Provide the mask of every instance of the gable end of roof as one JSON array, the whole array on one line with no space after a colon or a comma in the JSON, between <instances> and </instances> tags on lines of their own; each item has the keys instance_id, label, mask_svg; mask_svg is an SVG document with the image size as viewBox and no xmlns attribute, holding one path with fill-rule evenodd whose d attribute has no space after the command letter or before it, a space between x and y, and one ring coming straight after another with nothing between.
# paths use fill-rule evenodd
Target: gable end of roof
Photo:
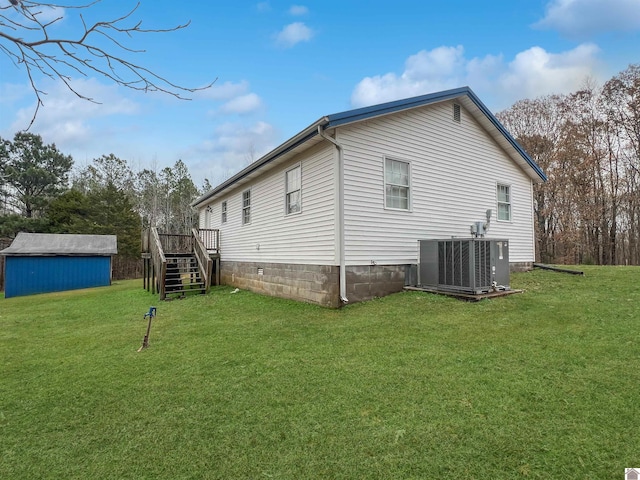
<instances>
[{"instance_id":1,"label":"gable end of roof","mask_svg":"<svg viewBox=\"0 0 640 480\"><path fill-rule=\"evenodd\" d=\"M364 120L405 110L452 99L471 92L468 86L458 88L390 102L351 110L330 115L327 117L329 122L326 128L336 127L346 124Z\"/></svg>"},{"instance_id":2,"label":"gable end of roof","mask_svg":"<svg viewBox=\"0 0 640 480\"><path fill-rule=\"evenodd\" d=\"M514 150L509 154L523 166L528 167L530 177L539 182L546 182L547 178L543 171L530 157L506 129L468 86L457 88L366 107L340 112L323 117L241 171L192 202L192 207L198 207L237 183L243 181L260 169L265 168L275 160L302 146L318 135L318 128L325 129L337 127L423 106L458 98L467 97L475 106L480 115L489 121L484 123L486 127L494 127L493 138L502 138L507 141L502 146L508 146Z\"/></svg>"}]
</instances>

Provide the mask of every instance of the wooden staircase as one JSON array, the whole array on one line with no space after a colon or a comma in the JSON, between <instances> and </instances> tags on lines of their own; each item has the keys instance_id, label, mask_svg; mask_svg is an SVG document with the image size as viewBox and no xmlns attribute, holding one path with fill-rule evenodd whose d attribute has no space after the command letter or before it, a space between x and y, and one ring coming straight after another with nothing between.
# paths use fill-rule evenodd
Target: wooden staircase
<instances>
[{"instance_id":1,"label":"wooden staircase","mask_svg":"<svg viewBox=\"0 0 640 480\"><path fill-rule=\"evenodd\" d=\"M167 262L165 280L165 293L167 296L172 295L183 296L188 292L192 293L196 291L203 294L206 293L206 283L202 276L195 254L166 253L165 256Z\"/></svg>"},{"instance_id":2,"label":"wooden staircase","mask_svg":"<svg viewBox=\"0 0 640 480\"><path fill-rule=\"evenodd\" d=\"M220 259L219 250L219 231L208 229L192 229L191 234L161 234L153 227L143 232L142 243L142 255L144 268L143 277L143 287L155 294L156 290L162 301L171 295L184 296L188 293L207 293L212 283L219 284L219 263Z\"/></svg>"}]
</instances>

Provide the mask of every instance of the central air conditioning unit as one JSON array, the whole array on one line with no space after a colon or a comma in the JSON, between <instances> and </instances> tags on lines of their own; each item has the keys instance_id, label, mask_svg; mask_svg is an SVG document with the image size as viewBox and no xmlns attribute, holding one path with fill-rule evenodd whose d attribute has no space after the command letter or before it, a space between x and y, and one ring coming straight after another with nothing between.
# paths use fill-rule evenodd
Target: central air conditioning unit
<instances>
[{"instance_id":1,"label":"central air conditioning unit","mask_svg":"<svg viewBox=\"0 0 640 480\"><path fill-rule=\"evenodd\" d=\"M419 240L418 281L419 286L434 288L439 290L472 294L480 294L498 290L509 290L509 242L505 240L482 238L452 238L436 240Z\"/></svg>"}]
</instances>

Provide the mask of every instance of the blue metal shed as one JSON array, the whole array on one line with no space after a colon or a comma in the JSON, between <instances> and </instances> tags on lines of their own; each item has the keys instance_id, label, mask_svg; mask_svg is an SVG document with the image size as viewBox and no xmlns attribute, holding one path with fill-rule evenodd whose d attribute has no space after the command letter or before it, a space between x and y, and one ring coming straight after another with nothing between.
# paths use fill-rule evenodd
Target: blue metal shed
<instances>
[{"instance_id":1,"label":"blue metal shed","mask_svg":"<svg viewBox=\"0 0 640 480\"><path fill-rule=\"evenodd\" d=\"M0 255L5 255L5 298L34 294L111 285L112 256L117 254L117 237L113 235L89 235L28 233L20 232L9 247L0 251Z\"/></svg>"}]
</instances>

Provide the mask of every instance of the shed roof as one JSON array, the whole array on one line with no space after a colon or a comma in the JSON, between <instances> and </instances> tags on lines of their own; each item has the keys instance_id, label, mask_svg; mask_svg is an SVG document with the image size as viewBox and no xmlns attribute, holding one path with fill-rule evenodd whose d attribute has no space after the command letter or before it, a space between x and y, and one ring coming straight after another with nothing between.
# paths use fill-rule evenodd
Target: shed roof
<instances>
[{"instance_id":1,"label":"shed roof","mask_svg":"<svg viewBox=\"0 0 640 480\"><path fill-rule=\"evenodd\" d=\"M0 251L0 255L11 256L50 256L54 255L75 256L105 256L117 254L117 235L111 235L54 234L31 233L20 232L13 241L10 247Z\"/></svg>"},{"instance_id":2,"label":"shed roof","mask_svg":"<svg viewBox=\"0 0 640 480\"><path fill-rule=\"evenodd\" d=\"M243 184L278 162L286 160L290 156L305 150L322 141L318 130L325 130L385 115L453 99L459 101L509 155L529 176L536 183L545 182L547 178L541 168L537 165L497 119L468 86L429 94L385 103L324 116L282 144L227 180L195 200L191 205L197 207L218 197L230 187Z\"/></svg>"}]
</instances>

